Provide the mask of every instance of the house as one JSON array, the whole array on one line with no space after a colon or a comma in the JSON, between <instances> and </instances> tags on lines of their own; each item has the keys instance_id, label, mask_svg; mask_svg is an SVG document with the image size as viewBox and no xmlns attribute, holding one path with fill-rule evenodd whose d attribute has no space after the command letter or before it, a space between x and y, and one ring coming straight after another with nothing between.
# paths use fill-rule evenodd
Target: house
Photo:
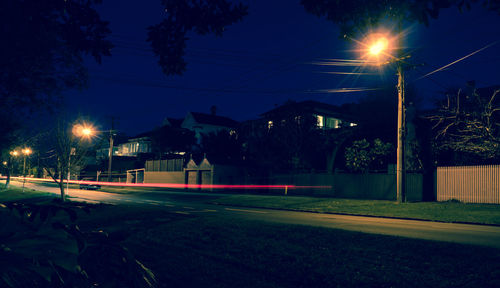
<instances>
[{"instance_id":1,"label":"house","mask_svg":"<svg viewBox=\"0 0 500 288\"><path fill-rule=\"evenodd\" d=\"M118 147L118 151L116 155L119 156L137 156L142 153L151 153L151 141L149 137L145 135L140 135L130 139L125 143L119 144Z\"/></svg>"},{"instance_id":2,"label":"house","mask_svg":"<svg viewBox=\"0 0 500 288\"><path fill-rule=\"evenodd\" d=\"M238 125L238 122L227 117L215 115L215 109L213 106L211 110L212 113L210 114L195 112L188 112L183 121L180 127L190 130L194 132L197 140L197 144L201 142L202 134L215 133L222 130L231 131L235 131Z\"/></svg>"},{"instance_id":3,"label":"house","mask_svg":"<svg viewBox=\"0 0 500 288\"><path fill-rule=\"evenodd\" d=\"M357 122L354 118L343 111L340 107L316 101L309 100L300 102L289 101L284 104L262 114L260 115L265 121L265 123L268 129L272 128L274 125L278 125L289 119L294 119L294 121L303 121L302 119L312 118L316 122L317 128L325 130L356 126Z\"/></svg>"}]
</instances>

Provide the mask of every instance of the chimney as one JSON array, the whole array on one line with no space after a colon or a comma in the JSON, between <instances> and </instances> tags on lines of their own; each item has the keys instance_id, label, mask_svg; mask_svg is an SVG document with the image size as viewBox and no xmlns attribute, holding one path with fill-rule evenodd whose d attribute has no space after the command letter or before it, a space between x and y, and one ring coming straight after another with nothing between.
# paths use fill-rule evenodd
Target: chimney
<instances>
[{"instance_id":1,"label":"chimney","mask_svg":"<svg viewBox=\"0 0 500 288\"><path fill-rule=\"evenodd\" d=\"M216 114L216 109L217 109L215 105L212 105L210 108L211 115L215 116Z\"/></svg>"}]
</instances>

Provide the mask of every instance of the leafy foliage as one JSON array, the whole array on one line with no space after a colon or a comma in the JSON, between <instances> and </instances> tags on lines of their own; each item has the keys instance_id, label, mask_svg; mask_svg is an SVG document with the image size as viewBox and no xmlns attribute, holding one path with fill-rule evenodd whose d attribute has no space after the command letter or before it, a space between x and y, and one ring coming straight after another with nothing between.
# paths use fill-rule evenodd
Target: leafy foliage
<instances>
[{"instance_id":1,"label":"leafy foliage","mask_svg":"<svg viewBox=\"0 0 500 288\"><path fill-rule=\"evenodd\" d=\"M392 0L343 0L301 0L301 3L307 12L321 17L325 17L329 20L339 25L341 29L342 36L348 35L351 36L360 31L365 31L370 28L374 27L386 20L397 22L402 20L423 23L427 25L430 19L435 19L439 17L439 12L443 9L454 6L460 9L470 9L472 4L479 2L488 9L500 13L500 0L412 0L408 1Z\"/></svg>"},{"instance_id":2,"label":"leafy foliage","mask_svg":"<svg viewBox=\"0 0 500 288\"><path fill-rule=\"evenodd\" d=\"M255 165L267 170L282 171L297 171L315 169L325 169L325 156L328 142L325 133L317 127L317 119L311 115L303 115L298 111L290 110L284 114L276 115L270 123L265 123L269 127L258 127L259 131L253 135L247 137L246 152L249 161Z\"/></svg>"},{"instance_id":3,"label":"leafy foliage","mask_svg":"<svg viewBox=\"0 0 500 288\"><path fill-rule=\"evenodd\" d=\"M3 32L3 44L0 49L0 98L3 108L18 109L24 107L37 108L50 104L51 97L63 89L81 87L85 84L86 76L82 56L90 53L99 63L103 56L110 55L111 43L104 39L110 32L107 22L101 20L93 6L101 1L97 0L88 1L72 0L64 1L42 0L12 0L0 2L0 26Z\"/></svg>"},{"instance_id":4,"label":"leafy foliage","mask_svg":"<svg viewBox=\"0 0 500 288\"><path fill-rule=\"evenodd\" d=\"M193 132L187 129L186 129L164 125L152 131L150 135L150 138L152 142L153 151L152 152L160 158L164 155L169 153L178 152L187 152L191 151L192 147L196 142L196 140Z\"/></svg>"},{"instance_id":5,"label":"leafy foliage","mask_svg":"<svg viewBox=\"0 0 500 288\"><path fill-rule=\"evenodd\" d=\"M378 138L374 140L372 145L365 139L354 141L352 146L346 148L345 152L346 168L352 172L363 173L368 171L369 169L376 170L385 169L384 165L387 165L388 160L388 156L393 150L392 144L383 142Z\"/></svg>"},{"instance_id":6,"label":"leafy foliage","mask_svg":"<svg viewBox=\"0 0 500 288\"><path fill-rule=\"evenodd\" d=\"M110 32L107 21L102 21L94 7L101 0L10 0L0 2L0 29L2 33L2 44L0 48L0 121L0 150L8 149L13 142L14 134L30 120L58 104L60 92L65 89L85 87L87 78L87 73L83 63L83 56L87 54L92 55L98 63L103 56L109 56L112 43L104 39Z\"/></svg>"},{"instance_id":7,"label":"leafy foliage","mask_svg":"<svg viewBox=\"0 0 500 288\"><path fill-rule=\"evenodd\" d=\"M79 211L89 212L88 206L62 204L58 202L46 204L10 203L0 204L0 265L2 269L0 273L0 287L88 287L92 286L107 287L155 287L156 281L152 272L135 259L125 248L115 242L112 237L101 231L83 233L75 223Z\"/></svg>"},{"instance_id":8,"label":"leafy foliage","mask_svg":"<svg viewBox=\"0 0 500 288\"><path fill-rule=\"evenodd\" d=\"M235 131L229 132L231 131L221 130L220 131L208 133L209 134L202 134L201 146L201 150L206 153L207 157L211 162L216 163L232 164L236 164L241 162L243 157L242 152L242 144L240 139Z\"/></svg>"},{"instance_id":9,"label":"leafy foliage","mask_svg":"<svg viewBox=\"0 0 500 288\"><path fill-rule=\"evenodd\" d=\"M154 54L159 57L158 63L166 75L181 75L186 69L186 63L183 58L185 53L187 37L187 33L191 31L201 35L212 34L218 36L222 35L226 27L241 20L247 13L247 7L240 3L234 6L229 0L162 0L162 4L165 8L166 17L161 23L149 27L148 37L147 41L151 43Z\"/></svg>"},{"instance_id":10,"label":"leafy foliage","mask_svg":"<svg viewBox=\"0 0 500 288\"><path fill-rule=\"evenodd\" d=\"M435 132L434 145L440 151L450 150L455 152L469 154L482 159L500 158L500 99L500 89L492 90L489 95L484 92L480 94L477 89L470 93L465 93L461 91L447 93L445 99L439 103L439 107L435 114L428 117L434 124L433 128Z\"/></svg>"}]
</instances>

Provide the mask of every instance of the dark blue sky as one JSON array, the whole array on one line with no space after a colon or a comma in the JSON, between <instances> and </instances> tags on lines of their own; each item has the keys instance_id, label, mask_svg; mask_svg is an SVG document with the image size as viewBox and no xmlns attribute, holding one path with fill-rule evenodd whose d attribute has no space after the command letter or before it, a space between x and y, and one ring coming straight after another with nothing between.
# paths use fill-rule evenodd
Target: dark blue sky
<instances>
[{"instance_id":1,"label":"dark blue sky","mask_svg":"<svg viewBox=\"0 0 500 288\"><path fill-rule=\"evenodd\" d=\"M222 38L192 35L188 42L187 71L183 76L168 77L163 75L145 39L147 26L160 22L163 11L159 0L142 2L123 0L118 7L115 1L105 1L99 8L103 19L110 21L112 32L110 39L116 44L111 56L100 65L88 60L90 79L89 88L83 91L71 91L66 93L66 104L69 110L86 115L104 129L109 129L111 115L117 118L116 128L130 135L146 131L160 125L165 117L183 118L188 111L208 112L212 105L217 106L217 114L230 117L238 121L256 118L262 113L287 100L315 100L333 104L339 104L356 101L364 93L318 93L317 90L360 87L377 88L385 80L395 80L394 70L384 70L381 74L361 77L320 73L327 71L351 71L340 67L321 67L310 63L323 59L354 59L358 56L352 51L353 43L339 39L339 32L334 24L306 13L298 1L282 0L269 1L263 0L243 1L249 5L249 13L242 22L228 27ZM406 48L412 51L412 63L425 63L419 70L408 74L407 80L415 85L420 97L430 99L446 87L463 85L467 80L475 80L479 87L500 84L500 44L495 45L441 72L417 81L421 75L447 64L500 39L500 16L479 7L473 11L460 14L455 8L444 11L437 21L431 21L429 28L419 24L407 28Z\"/></svg>"}]
</instances>

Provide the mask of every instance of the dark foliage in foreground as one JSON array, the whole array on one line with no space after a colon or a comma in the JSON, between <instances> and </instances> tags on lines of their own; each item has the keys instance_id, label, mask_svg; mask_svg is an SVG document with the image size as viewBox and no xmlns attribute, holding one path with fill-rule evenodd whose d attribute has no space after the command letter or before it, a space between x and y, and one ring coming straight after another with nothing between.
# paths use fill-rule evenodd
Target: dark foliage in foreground
<instances>
[{"instance_id":1,"label":"dark foliage in foreground","mask_svg":"<svg viewBox=\"0 0 500 288\"><path fill-rule=\"evenodd\" d=\"M66 204L55 201L48 204L12 203L0 204L0 266L2 270L0 274L0 287L88 287L92 286L105 287L156 287L157 283L152 272L135 259L127 249L117 243L121 236L107 234L102 231L82 232L75 223L79 211L89 212L89 207L84 205Z\"/></svg>"}]
</instances>

